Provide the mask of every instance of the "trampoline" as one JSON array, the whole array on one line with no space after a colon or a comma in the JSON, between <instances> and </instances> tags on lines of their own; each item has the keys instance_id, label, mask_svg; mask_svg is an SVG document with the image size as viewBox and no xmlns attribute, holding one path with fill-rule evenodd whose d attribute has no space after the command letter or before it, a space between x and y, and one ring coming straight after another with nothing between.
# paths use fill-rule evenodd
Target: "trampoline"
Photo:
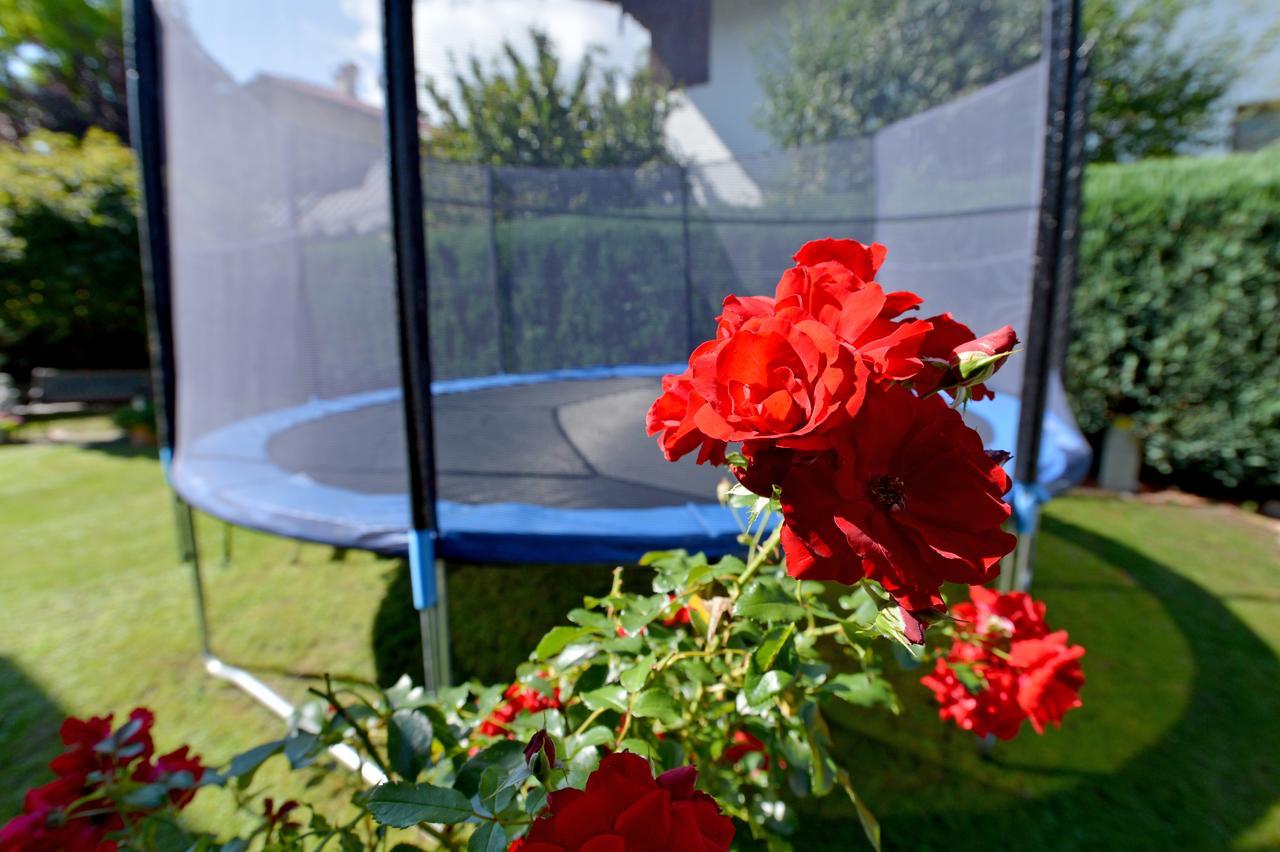
<instances>
[{"instance_id":1,"label":"trampoline","mask_svg":"<svg viewBox=\"0 0 1280 852\"><path fill-rule=\"evenodd\" d=\"M1021 368L1005 368L991 381L996 399L970 405L965 415L991 448L1014 452L1013 508L1021 531L1032 532L1039 505L1083 477L1090 455L1062 395L1059 372L1071 278L1083 101L1075 3L1049 0L1040 14L995 3L993 29L1019 36L949 93L850 136L785 148L748 120L766 96L750 70L752 34L778 27L783 3L694 0L668 4L622 0L315 0L301 21L288 4L247 0L134 0L130 16L131 98L146 201L145 258L163 459L177 502L185 556L194 567L207 665L283 712L286 704L252 676L217 659L208 643L192 507L234 524L300 539L409 557L414 606L422 613L427 684L448 681L441 559L495 563L632 563L648 550L681 547L720 555L738 547L739 521L715 500L722 469L664 461L643 423L661 382L709 334L724 296L771 292L793 251L809 238L846 236L890 246L879 280L889 289L910 289L981 332L1011 322L1026 343ZM664 131L671 155L646 163L581 165L445 161L423 153L443 117L419 104L418 81L427 73L449 90L449 56L501 56L501 39L519 43L532 25L546 33L570 69L587 54L585 38L603 42L595 61L625 69L641 61L672 87Z\"/></svg>"},{"instance_id":2,"label":"trampoline","mask_svg":"<svg viewBox=\"0 0 1280 852\"><path fill-rule=\"evenodd\" d=\"M678 363L438 382L433 387L437 440L470 450L441 459L437 470L438 555L465 562L631 563L648 550L678 547L720 555L738 550L739 520L712 500L725 471L688 460L666 464L643 435L645 410L659 392L660 376L683 369ZM404 456L405 448L396 428L401 416L401 390L395 387L303 404L237 421L201 437L186 454L180 474L185 498L206 511L253 528L331 544L399 554L408 552L409 507L402 470L383 461ZM1072 426L1048 412L1044 424L1046 439L1039 460L1039 481L1048 497L1080 479L1090 459ZM1015 446L1019 401L1002 394L995 399L969 405L964 417L990 447ZM367 434L396 436L384 445L361 440ZM344 463L331 465L312 460L340 457Z\"/></svg>"}]
</instances>

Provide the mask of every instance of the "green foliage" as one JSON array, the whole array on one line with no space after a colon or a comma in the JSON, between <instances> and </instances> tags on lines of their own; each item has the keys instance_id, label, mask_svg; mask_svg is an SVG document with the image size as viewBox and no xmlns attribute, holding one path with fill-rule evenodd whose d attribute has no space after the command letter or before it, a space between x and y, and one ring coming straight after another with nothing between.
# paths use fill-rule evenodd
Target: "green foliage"
<instances>
[{"instance_id":1,"label":"green foliage","mask_svg":"<svg viewBox=\"0 0 1280 852\"><path fill-rule=\"evenodd\" d=\"M664 141L664 124L671 107L667 91L655 82L647 70L637 69L623 81L616 69L598 69L594 53L588 53L570 81L547 33L530 30L531 58L527 58L508 40L501 49L506 64L496 62L487 71L479 57L472 56L464 69L454 68L452 82L456 93L446 94L429 78L424 87L438 117L426 140L427 150L438 159L491 164L570 167L628 165L672 161Z\"/></svg>"},{"instance_id":2,"label":"green foliage","mask_svg":"<svg viewBox=\"0 0 1280 852\"><path fill-rule=\"evenodd\" d=\"M405 678L385 691L354 682L312 690L317 699L301 707L290 735L235 756L211 783L223 785L246 808L254 777L265 764L282 756L292 768L325 774L325 749L338 744L354 747L390 781L369 791L353 785L354 819L341 826L295 827L290 842L313 843L337 835L350 844L389 828L426 831L444 849L503 849L542 811L549 793L566 787L582 788L604 754L625 750L647 757L656 772L696 764L699 786L770 849L790 849L787 838L797 827L796 801L841 791L849 798L872 845L879 847L879 828L836 755L824 715L832 706L898 714L898 699L884 673L892 644L903 640L882 616L896 606L874 585L864 581L836 604L827 602L824 584L790 579L778 559L779 529L768 530L772 503L742 535L748 558L727 557L717 562L681 550L650 553L642 562L651 571L652 593L624 592L622 568L605 596L587 596L562 625L549 630L517 672L521 701L502 687L467 683L428 694ZM553 699L531 709L534 694ZM540 739L529 760L524 743Z\"/></svg>"},{"instance_id":3,"label":"green foliage","mask_svg":"<svg viewBox=\"0 0 1280 852\"><path fill-rule=\"evenodd\" d=\"M82 135L92 126L128 139L124 51L122 37L122 5L120 0L0 0L0 95L0 141L14 142L38 128Z\"/></svg>"},{"instance_id":4,"label":"green foliage","mask_svg":"<svg viewBox=\"0 0 1280 852\"><path fill-rule=\"evenodd\" d=\"M786 148L862 134L943 103L1028 65L1041 54L1041 3L1016 0L827 0L821 4L794 4L787 13L786 38L769 44L757 57L758 76L766 96L758 121L776 142ZM1205 0L1085 0L1085 26L1093 44L1089 155L1100 162L1168 155L1191 146L1214 142L1220 127L1214 110L1250 60L1275 47L1280 19L1246 38L1232 29L1205 27L1203 21L1213 12ZM1186 33L1188 19L1198 22L1192 33Z\"/></svg>"},{"instance_id":5,"label":"green foliage","mask_svg":"<svg viewBox=\"0 0 1280 852\"><path fill-rule=\"evenodd\" d=\"M1026 66L1041 54L1041 18L1038 4L1019 0L829 0L821 4L791 4L786 11L786 36L777 48L772 42L757 55L756 68L766 99L757 118L778 145L791 147L863 134L948 101Z\"/></svg>"},{"instance_id":6,"label":"green foliage","mask_svg":"<svg viewBox=\"0 0 1280 852\"><path fill-rule=\"evenodd\" d=\"M0 147L0 357L5 358L4 369L23 379L35 365L70 368L139 367L147 363L136 212L138 202L132 153L113 137L95 129L80 142L69 136L38 131L25 139L22 148Z\"/></svg>"},{"instance_id":7,"label":"green foliage","mask_svg":"<svg viewBox=\"0 0 1280 852\"><path fill-rule=\"evenodd\" d=\"M1081 427L1095 433L1120 414L1132 417L1143 440L1146 464L1188 486L1270 491L1280 486L1280 311L1280 151L1245 156L1159 161L1090 168L1087 179L1081 263L1067 373L1070 393Z\"/></svg>"},{"instance_id":8,"label":"green foliage","mask_svg":"<svg viewBox=\"0 0 1280 852\"><path fill-rule=\"evenodd\" d=\"M1198 27L1192 38L1178 31L1188 12L1202 12L1207 4L1201 0L1086 0L1085 24L1095 44L1091 60L1092 75L1089 152L1092 159L1105 162L1171 155L1189 146L1217 142L1218 120L1214 109L1249 61L1237 36ZM1258 40L1257 49L1274 43L1274 32Z\"/></svg>"}]
</instances>

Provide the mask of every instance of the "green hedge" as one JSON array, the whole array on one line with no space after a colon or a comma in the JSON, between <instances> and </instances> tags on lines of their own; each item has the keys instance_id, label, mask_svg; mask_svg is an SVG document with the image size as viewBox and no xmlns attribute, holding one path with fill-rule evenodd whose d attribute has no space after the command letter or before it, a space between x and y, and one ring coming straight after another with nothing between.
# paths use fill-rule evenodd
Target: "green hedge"
<instances>
[{"instance_id":1,"label":"green hedge","mask_svg":"<svg viewBox=\"0 0 1280 852\"><path fill-rule=\"evenodd\" d=\"M1131 416L1144 440L1145 462L1158 473L1190 488L1235 489L1264 496L1280 487L1280 148L1251 155L1147 161L1132 164L1092 166L1088 171L1080 268L1067 377L1069 392L1082 428L1097 433L1119 414Z\"/></svg>"},{"instance_id":2,"label":"green hedge","mask_svg":"<svg viewBox=\"0 0 1280 852\"><path fill-rule=\"evenodd\" d=\"M144 367L147 359L136 215L138 199L132 153L114 137L95 129L80 142L71 136L39 132L26 138L21 149L0 145L0 368L24 382L32 367L93 368Z\"/></svg>"}]
</instances>

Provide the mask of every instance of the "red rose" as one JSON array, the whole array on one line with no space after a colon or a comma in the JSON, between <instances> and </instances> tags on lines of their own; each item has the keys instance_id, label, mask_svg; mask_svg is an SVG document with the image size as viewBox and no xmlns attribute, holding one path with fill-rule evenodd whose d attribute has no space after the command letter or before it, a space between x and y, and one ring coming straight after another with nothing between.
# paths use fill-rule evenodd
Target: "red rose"
<instances>
[{"instance_id":1,"label":"red rose","mask_svg":"<svg viewBox=\"0 0 1280 852\"><path fill-rule=\"evenodd\" d=\"M135 779L148 783L162 781L180 772L190 773L194 782L198 782L204 775L205 769L199 757L189 752L189 746L183 746L178 749L157 757L153 764L143 764L135 774ZM197 791L194 786L188 789L174 789L169 792L170 799L178 808L184 808L194 797Z\"/></svg>"},{"instance_id":2,"label":"red rose","mask_svg":"<svg viewBox=\"0 0 1280 852\"><path fill-rule=\"evenodd\" d=\"M504 692L504 702L497 707L481 725L479 730L482 735L494 737L501 736L509 738L515 736L505 726L511 722L521 713L534 713L561 707L558 687L554 689L552 696L546 696L534 689L518 683L512 683Z\"/></svg>"},{"instance_id":3,"label":"red rose","mask_svg":"<svg viewBox=\"0 0 1280 852\"><path fill-rule=\"evenodd\" d=\"M769 316L752 315L726 336L701 344L691 356L689 370L681 376L664 380L664 393L651 408L648 419L649 433L663 432L662 447L671 461L701 445L699 460L723 463L725 443L767 438L784 446L802 446L806 438L848 418L860 403L868 372L859 359L824 325L797 308Z\"/></svg>"},{"instance_id":4,"label":"red rose","mask_svg":"<svg viewBox=\"0 0 1280 852\"><path fill-rule=\"evenodd\" d=\"M1078 694L1085 678L1078 662L1085 652L1081 646L1069 646L1066 631L1050 632L1044 618L1046 606L1022 592L1000 593L978 587L970 587L971 603L957 604L952 611L964 626L949 652L921 682L932 691L940 705L939 715L980 736L992 734L1004 740L1015 736L1025 718L1041 734L1047 722L1058 724L1067 711L1082 704Z\"/></svg>"},{"instance_id":5,"label":"red rose","mask_svg":"<svg viewBox=\"0 0 1280 852\"><path fill-rule=\"evenodd\" d=\"M871 386L858 417L829 434L834 450L788 464L780 484L784 523L782 534L788 573L793 577L854 583L866 576L876 580L909 612L945 606L938 590L943 582L981 583L993 579L999 560L1014 548L1015 538L1000 528L1012 511L1002 499L1010 484L1005 472L986 455L979 436L939 398L920 399L899 386Z\"/></svg>"},{"instance_id":6,"label":"red rose","mask_svg":"<svg viewBox=\"0 0 1280 852\"><path fill-rule=\"evenodd\" d=\"M754 753L766 754L762 766L768 769L769 762L764 743L758 738L746 730L737 730L732 737L732 745L724 751L721 757L722 762L734 765L749 754Z\"/></svg>"},{"instance_id":7,"label":"red rose","mask_svg":"<svg viewBox=\"0 0 1280 852\"><path fill-rule=\"evenodd\" d=\"M1006 667L989 665L983 662L968 663L971 672L982 679L983 685L974 691L961 680L951 666L952 656L965 656L954 649L947 659L938 659L933 672L922 679L922 683L933 691L940 705L939 716L945 720L951 719L962 729L981 737L992 735L1005 740L1013 738L1019 731L1025 716L1017 701L1018 682L1016 674Z\"/></svg>"},{"instance_id":8,"label":"red rose","mask_svg":"<svg viewBox=\"0 0 1280 852\"><path fill-rule=\"evenodd\" d=\"M509 849L525 852L705 852L727 852L734 835L733 822L722 814L714 799L693 789L697 771L691 766L674 769L654 779L648 760L627 751L606 756L588 779L585 790L565 789L550 793L547 810L532 825L527 837L515 842Z\"/></svg>"},{"instance_id":9,"label":"red rose","mask_svg":"<svg viewBox=\"0 0 1280 852\"><path fill-rule=\"evenodd\" d=\"M1041 638L1013 641L1009 653L1009 665L1018 672L1017 701L1038 734L1042 733L1047 722L1059 725L1066 711L1082 705L1079 693L1085 679L1078 661L1086 653L1082 646L1067 646L1067 632L1059 631Z\"/></svg>"},{"instance_id":10,"label":"red rose","mask_svg":"<svg viewBox=\"0 0 1280 852\"><path fill-rule=\"evenodd\" d=\"M952 609L953 616L959 621L968 625L968 630L985 638L990 637L1021 639L1039 638L1047 634L1048 630L1044 617L1046 609L1045 605L1023 592L1000 593L981 586L970 586L970 602L956 604Z\"/></svg>"},{"instance_id":11,"label":"red rose","mask_svg":"<svg viewBox=\"0 0 1280 852\"><path fill-rule=\"evenodd\" d=\"M662 393L649 410L646 423L649 435L657 435L665 456L673 461L697 449L699 463L723 464L727 443L743 441L768 441L785 448L808 449L825 447L823 434L856 413L869 373L889 381L909 380L924 367L916 354L931 326L926 321L897 322L891 318L919 304L920 298L910 293L885 294L873 278L886 253L883 246L831 239L807 243L795 256L797 266L783 273L774 298L729 296L717 321L716 338L695 348L685 372L664 377Z\"/></svg>"},{"instance_id":12,"label":"red rose","mask_svg":"<svg viewBox=\"0 0 1280 852\"><path fill-rule=\"evenodd\" d=\"M850 345L876 374L890 380L906 380L917 374L923 365L916 354L930 328L929 322L894 322L892 318L923 301L915 294L903 292L886 295L880 285L871 280L888 250L877 244L867 247L855 241L827 239L808 243L794 256L797 266L783 273L776 290L776 311L797 310L802 311L830 328L842 342Z\"/></svg>"}]
</instances>

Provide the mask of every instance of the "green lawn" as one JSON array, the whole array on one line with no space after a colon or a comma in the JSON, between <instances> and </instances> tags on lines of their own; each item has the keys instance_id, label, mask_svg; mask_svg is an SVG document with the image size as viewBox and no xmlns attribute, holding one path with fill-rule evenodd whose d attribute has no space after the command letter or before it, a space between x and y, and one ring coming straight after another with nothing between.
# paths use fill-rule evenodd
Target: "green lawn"
<instances>
[{"instance_id":1,"label":"green lawn","mask_svg":"<svg viewBox=\"0 0 1280 852\"><path fill-rule=\"evenodd\" d=\"M1069 715L1063 729L1038 738L1028 734L982 759L968 736L938 723L913 675L903 675L904 717L849 713L832 724L858 784L883 821L887 848L1280 849L1280 556L1275 531L1229 508L1164 505L1080 495L1052 503L1042 533L1036 590L1049 604L1050 619L1087 647L1085 707ZM277 720L233 688L206 678L198 667L188 574L176 563L169 497L153 457L115 444L94 449L52 445L0 447L0 822L19 809L23 788L46 779L45 763L58 749L56 731L60 716L153 707L161 748L186 741L214 762L277 733ZM402 564L236 530L230 563L221 562L222 525L206 519L201 524L217 650L226 658L267 672L284 693L298 697L306 686L284 674L322 671L384 679L412 666L417 631ZM608 573L597 569L456 567L449 576L456 665L462 675L499 680L579 596L608 587ZM802 849L859 849L859 829L835 798L806 812ZM234 818L223 796L210 791L189 811L192 824L216 828Z\"/></svg>"}]
</instances>

